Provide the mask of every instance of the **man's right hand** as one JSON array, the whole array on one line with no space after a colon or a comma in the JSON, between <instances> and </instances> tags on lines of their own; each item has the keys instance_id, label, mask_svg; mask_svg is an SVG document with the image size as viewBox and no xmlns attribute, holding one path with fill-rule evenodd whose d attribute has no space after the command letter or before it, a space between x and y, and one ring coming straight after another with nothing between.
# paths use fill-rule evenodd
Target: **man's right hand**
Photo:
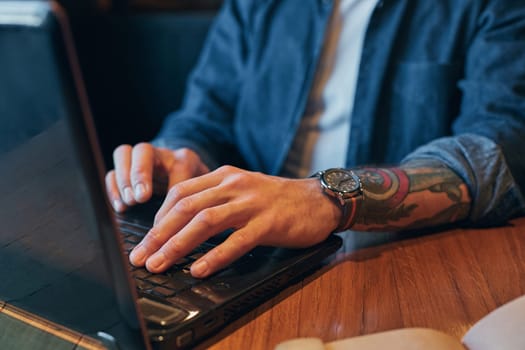
<instances>
[{"instance_id":1,"label":"man's right hand","mask_svg":"<svg viewBox=\"0 0 525 350\"><path fill-rule=\"evenodd\" d=\"M115 168L107 173L105 180L107 193L111 203L117 212L123 212L130 206L148 201L154 192L164 194L175 184L193 177L199 176L209 172L209 169L195 152L186 148L175 150L155 147L148 143L140 143L132 147L128 145L122 145L116 148L113 154L113 159Z\"/></svg>"}]
</instances>

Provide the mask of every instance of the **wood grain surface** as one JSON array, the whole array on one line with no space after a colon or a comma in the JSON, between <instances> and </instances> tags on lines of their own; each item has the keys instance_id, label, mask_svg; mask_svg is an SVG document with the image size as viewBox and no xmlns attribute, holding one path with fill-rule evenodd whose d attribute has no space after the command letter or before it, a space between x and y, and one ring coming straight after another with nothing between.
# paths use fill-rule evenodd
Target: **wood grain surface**
<instances>
[{"instance_id":1,"label":"wood grain surface","mask_svg":"<svg viewBox=\"0 0 525 350\"><path fill-rule=\"evenodd\" d=\"M214 338L202 344L201 348L220 349L272 349L278 342L297 337L316 337L328 341L404 327L426 327L443 331L459 339L478 320L499 306L525 293L525 218L519 218L502 227L485 229L454 229L422 236L416 236L372 247L339 253L326 269L287 290L228 327Z\"/></svg>"}]
</instances>

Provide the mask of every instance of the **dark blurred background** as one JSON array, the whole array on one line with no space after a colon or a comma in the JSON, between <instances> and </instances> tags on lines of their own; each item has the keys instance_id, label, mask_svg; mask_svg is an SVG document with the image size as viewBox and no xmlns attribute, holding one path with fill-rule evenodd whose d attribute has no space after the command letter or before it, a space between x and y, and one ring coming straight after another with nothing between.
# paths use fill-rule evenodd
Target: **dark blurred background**
<instances>
[{"instance_id":1,"label":"dark blurred background","mask_svg":"<svg viewBox=\"0 0 525 350\"><path fill-rule=\"evenodd\" d=\"M223 0L60 0L61 5L65 8L69 15L94 117L107 164L111 163L111 153L115 146L124 143L133 144L142 141L148 141L155 135L166 115L180 106L187 77L197 58L209 27L214 16Z\"/></svg>"}]
</instances>

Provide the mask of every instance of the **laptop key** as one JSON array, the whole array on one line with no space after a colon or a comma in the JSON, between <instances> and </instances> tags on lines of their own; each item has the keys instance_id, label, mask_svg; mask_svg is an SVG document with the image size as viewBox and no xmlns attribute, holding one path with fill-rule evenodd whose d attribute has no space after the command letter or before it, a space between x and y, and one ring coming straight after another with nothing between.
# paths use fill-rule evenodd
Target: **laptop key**
<instances>
[{"instance_id":1,"label":"laptop key","mask_svg":"<svg viewBox=\"0 0 525 350\"><path fill-rule=\"evenodd\" d=\"M201 282L202 281L191 276L192 275L188 272L181 271L177 271L175 272L169 272L166 274L170 277L170 281L164 284L165 287L174 286L174 284L188 286L192 286Z\"/></svg>"},{"instance_id":2,"label":"laptop key","mask_svg":"<svg viewBox=\"0 0 525 350\"><path fill-rule=\"evenodd\" d=\"M133 244L137 244L141 241L143 237L135 235L136 234L128 234L124 237L124 241Z\"/></svg>"},{"instance_id":3,"label":"laptop key","mask_svg":"<svg viewBox=\"0 0 525 350\"><path fill-rule=\"evenodd\" d=\"M156 286L151 289L146 291L146 293L150 294L163 298L170 297L176 294L177 293L173 290L165 287L160 286Z\"/></svg>"},{"instance_id":4,"label":"laptop key","mask_svg":"<svg viewBox=\"0 0 525 350\"><path fill-rule=\"evenodd\" d=\"M152 275L151 273L144 269L141 268L134 271L133 272L133 277L141 279L146 279Z\"/></svg>"},{"instance_id":5,"label":"laptop key","mask_svg":"<svg viewBox=\"0 0 525 350\"><path fill-rule=\"evenodd\" d=\"M147 280L148 282L153 283L159 285L163 285L170 281L171 279L171 278L165 275L159 274L153 274L149 276L148 275Z\"/></svg>"},{"instance_id":6,"label":"laptop key","mask_svg":"<svg viewBox=\"0 0 525 350\"><path fill-rule=\"evenodd\" d=\"M164 284L163 283L163 287L167 288L175 292L175 293L179 293L182 291L189 289L194 285L197 284L193 282L189 283L186 281L174 280L170 280L170 281Z\"/></svg>"},{"instance_id":7,"label":"laptop key","mask_svg":"<svg viewBox=\"0 0 525 350\"><path fill-rule=\"evenodd\" d=\"M154 289L154 285L144 280L139 279L135 279L135 283L138 290L143 291L147 291L152 289L153 287Z\"/></svg>"}]
</instances>

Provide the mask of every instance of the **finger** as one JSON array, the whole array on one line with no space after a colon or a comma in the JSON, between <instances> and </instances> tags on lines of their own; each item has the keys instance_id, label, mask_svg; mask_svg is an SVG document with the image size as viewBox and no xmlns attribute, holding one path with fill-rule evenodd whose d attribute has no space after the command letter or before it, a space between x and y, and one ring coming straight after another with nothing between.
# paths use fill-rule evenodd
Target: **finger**
<instances>
[{"instance_id":1,"label":"finger","mask_svg":"<svg viewBox=\"0 0 525 350\"><path fill-rule=\"evenodd\" d=\"M152 191L165 196L173 185L196 176L209 172L208 168L201 162L199 157L194 152L187 149L181 149L176 151L154 147L153 150L154 154L153 173L154 171L153 183L153 187Z\"/></svg>"},{"instance_id":2,"label":"finger","mask_svg":"<svg viewBox=\"0 0 525 350\"><path fill-rule=\"evenodd\" d=\"M214 172L194 178L188 179L171 187L163 203L157 212L154 223L156 224L163 220L173 207L175 207L179 201L195 194L203 192L220 184L224 177ZM212 202L214 203L223 202L223 197L227 194L225 191L221 192L214 191L215 197ZM205 196L199 200L198 203L207 203L211 200L210 196ZM204 208L203 204L201 204L200 208ZM180 206L183 207L182 203Z\"/></svg>"},{"instance_id":3,"label":"finger","mask_svg":"<svg viewBox=\"0 0 525 350\"><path fill-rule=\"evenodd\" d=\"M149 271L156 273L164 271L174 264L179 259L187 255L196 247L214 235L224 231L237 225L239 220L238 218L239 210L243 208L238 205L230 203L203 210L190 221L182 230L172 237L156 252L146 260L146 266Z\"/></svg>"},{"instance_id":4,"label":"finger","mask_svg":"<svg viewBox=\"0 0 525 350\"><path fill-rule=\"evenodd\" d=\"M143 266L146 260L160 248L163 244L167 242L170 237L176 234L193 219L200 212L207 208L211 208L221 204L220 196L217 195L217 188L213 188L198 193L194 195L183 198L170 208L160 220L156 218L153 227L143 239L141 243L136 246L130 253L130 260L133 265L138 266Z\"/></svg>"},{"instance_id":5,"label":"finger","mask_svg":"<svg viewBox=\"0 0 525 350\"><path fill-rule=\"evenodd\" d=\"M130 183L133 189L134 199L136 202L143 203L150 199L152 195L153 182L152 180L153 176L154 160L155 155L153 145L146 143L140 143L133 147L131 158Z\"/></svg>"},{"instance_id":6,"label":"finger","mask_svg":"<svg viewBox=\"0 0 525 350\"><path fill-rule=\"evenodd\" d=\"M148 258L153 254L173 236L182 234L178 232L184 229L188 232L188 227L199 228L207 222L211 225L203 232L194 234L202 237L199 243L207 239L213 234L231 227L226 219L234 208L239 212L245 209L243 207L239 208L234 204L230 204L230 212L224 208L216 209L221 212L215 215L214 210L225 202L217 194L217 188L213 188L183 199L172 208L163 219L157 222L150 231L130 254L130 260L134 266L143 266ZM182 235L186 235L183 230ZM180 257L178 253L174 254ZM189 245L193 245L190 241ZM211 227L215 225L218 227Z\"/></svg>"},{"instance_id":7,"label":"finger","mask_svg":"<svg viewBox=\"0 0 525 350\"><path fill-rule=\"evenodd\" d=\"M146 260L151 254L151 253L156 251L165 243L166 239L154 226L149 231L139 244L133 248L129 255L129 260L132 265L139 267L144 266Z\"/></svg>"},{"instance_id":8,"label":"finger","mask_svg":"<svg viewBox=\"0 0 525 350\"><path fill-rule=\"evenodd\" d=\"M115 149L113 155L113 159L115 167L116 181L119 189L120 195L123 200L127 205L131 205L136 204L133 193L130 180L130 175L131 157L132 147L129 145L121 145Z\"/></svg>"},{"instance_id":9,"label":"finger","mask_svg":"<svg viewBox=\"0 0 525 350\"><path fill-rule=\"evenodd\" d=\"M106 175L105 179L106 191L109 199L115 211L120 212L125 211L126 207L121 198L119 190L117 185L115 171L111 169Z\"/></svg>"},{"instance_id":10,"label":"finger","mask_svg":"<svg viewBox=\"0 0 525 350\"><path fill-rule=\"evenodd\" d=\"M257 237L249 225L234 232L221 244L210 251L194 263L191 267L191 274L197 278L204 278L226 267L242 256L246 254L257 246Z\"/></svg>"}]
</instances>

